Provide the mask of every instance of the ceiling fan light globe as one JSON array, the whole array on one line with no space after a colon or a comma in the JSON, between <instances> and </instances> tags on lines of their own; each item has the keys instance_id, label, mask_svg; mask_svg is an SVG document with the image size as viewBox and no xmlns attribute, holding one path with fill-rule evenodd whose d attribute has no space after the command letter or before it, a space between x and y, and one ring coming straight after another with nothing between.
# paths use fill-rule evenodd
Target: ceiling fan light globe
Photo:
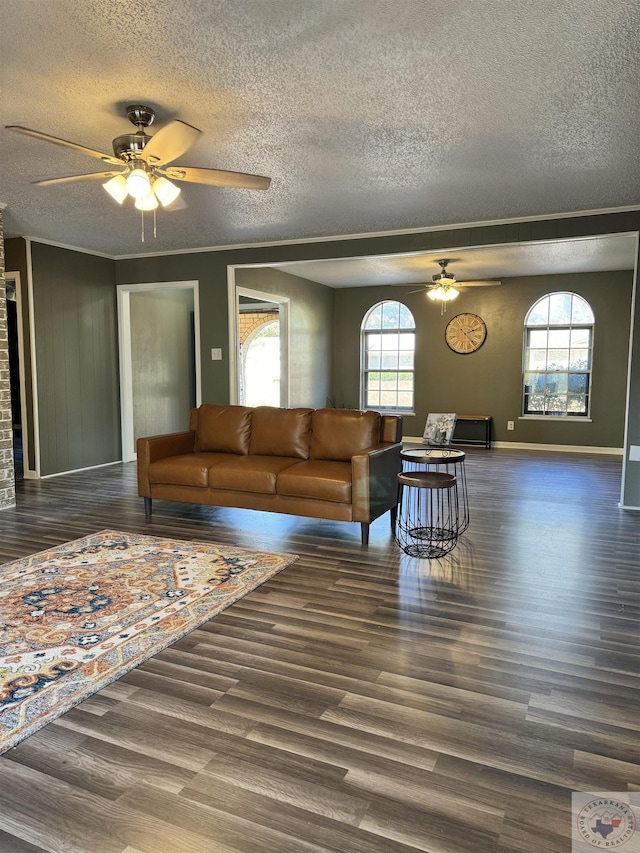
<instances>
[{"instance_id":1,"label":"ceiling fan light globe","mask_svg":"<svg viewBox=\"0 0 640 853\"><path fill-rule=\"evenodd\" d=\"M154 210L158 208L158 201L154 195L153 191L150 191L147 196L140 198L135 199L135 207L139 210L145 211L149 211Z\"/></svg>"},{"instance_id":2,"label":"ceiling fan light globe","mask_svg":"<svg viewBox=\"0 0 640 853\"><path fill-rule=\"evenodd\" d=\"M459 293L456 289L452 287L447 287L445 296L443 297L444 301L450 301L458 297Z\"/></svg>"},{"instance_id":3,"label":"ceiling fan light globe","mask_svg":"<svg viewBox=\"0 0 640 853\"><path fill-rule=\"evenodd\" d=\"M437 289L433 289L429 290L427 294L430 299L434 301L436 301L439 297L437 294Z\"/></svg>"},{"instance_id":4,"label":"ceiling fan light globe","mask_svg":"<svg viewBox=\"0 0 640 853\"><path fill-rule=\"evenodd\" d=\"M173 183L164 177L158 177L153 184L153 191L163 207L166 207L176 200L182 190Z\"/></svg>"},{"instance_id":5,"label":"ceiling fan light globe","mask_svg":"<svg viewBox=\"0 0 640 853\"><path fill-rule=\"evenodd\" d=\"M125 179L123 175L117 175L102 185L109 194L117 203L122 204L128 195L128 192Z\"/></svg>"},{"instance_id":6,"label":"ceiling fan light globe","mask_svg":"<svg viewBox=\"0 0 640 853\"><path fill-rule=\"evenodd\" d=\"M135 199L141 199L146 197L150 193L151 187L150 181L148 176L144 169L140 168L135 168L130 173L126 179L126 188L129 195Z\"/></svg>"}]
</instances>

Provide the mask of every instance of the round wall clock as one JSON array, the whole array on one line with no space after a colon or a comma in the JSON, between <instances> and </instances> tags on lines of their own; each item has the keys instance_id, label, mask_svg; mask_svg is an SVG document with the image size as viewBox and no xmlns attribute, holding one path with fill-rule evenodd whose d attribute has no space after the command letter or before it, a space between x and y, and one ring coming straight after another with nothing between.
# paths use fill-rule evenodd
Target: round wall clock
<instances>
[{"instance_id":1,"label":"round wall clock","mask_svg":"<svg viewBox=\"0 0 640 853\"><path fill-rule=\"evenodd\" d=\"M487 332L486 324L478 315L470 313L462 313L452 318L446 327L445 340L450 349L459 354L469 354L478 350L486 340Z\"/></svg>"}]
</instances>

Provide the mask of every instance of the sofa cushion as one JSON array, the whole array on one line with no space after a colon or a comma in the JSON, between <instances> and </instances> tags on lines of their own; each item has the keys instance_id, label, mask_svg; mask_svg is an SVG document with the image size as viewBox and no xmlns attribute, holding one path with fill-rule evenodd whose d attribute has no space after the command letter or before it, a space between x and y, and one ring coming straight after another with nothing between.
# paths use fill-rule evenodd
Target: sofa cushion
<instances>
[{"instance_id":1,"label":"sofa cushion","mask_svg":"<svg viewBox=\"0 0 640 853\"><path fill-rule=\"evenodd\" d=\"M287 409L265 406L253 409L251 432L250 450L251 454L271 456L292 457L298 459L308 459L311 440L311 423L312 409L302 408Z\"/></svg>"},{"instance_id":2,"label":"sofa cushion","mask_svg":"<svg viewBox=\"0 0 640 853\"><path fill-rule=\"evenodd\" d=\"M229 453L244 455L248 454L251 432L251 415L253 411L250 407L203 404L197 410L197 415L195 448L196 452L203 451Z\"/></svg>"},{"instance_id":3,"label":"sofa cushion","mask_svg":"<svg viewBox=\"0 0 640 853\"><path fill-rule=\"evenodd\" d=\"M209 483L209 468L224 461L228 458L228 454L204 453L190 453L163 458L151 463L148 470L150 483L160 485L178 485L207 487Z\"/></svg>"},{"instance_id":4,"label":"sofa cushion","mask_svg":"<svg viewBox=\"0 0 640 853\"><path fill-rule=\"evenodd\" d=\"M340 503L351 503L352 491L351 485L352 471L350 463L324 460L310 460L302 462L297 462L279 474L277 480L277 491L279 495L298 498L307 498L330 501Z\"/></svg>"},{"instance_id":5,"label":"sofa cushion","mask_svg":"<svg viewBox=\"0 0 640 853\"><path fill-rule=\"evenodd\" d=\"M310 458L348 462L355 455L370 447L378 444L380 440L381 416L378 412L331 409L319 409L312 414L312 437Z\"/></svg>"},{"instance_id":6,"label":"sofa cushion","mask_svg":"<svg viewBox=\"0 0 640 853\"><path fill-rule=\"evenodd\" d=\"M277 477L282 470L297 463L295 459L286 457L247 455L249 456L234 456L210 468L208 484L211 488L267 494L275 494Z\"/></svg>"}]
</instances>

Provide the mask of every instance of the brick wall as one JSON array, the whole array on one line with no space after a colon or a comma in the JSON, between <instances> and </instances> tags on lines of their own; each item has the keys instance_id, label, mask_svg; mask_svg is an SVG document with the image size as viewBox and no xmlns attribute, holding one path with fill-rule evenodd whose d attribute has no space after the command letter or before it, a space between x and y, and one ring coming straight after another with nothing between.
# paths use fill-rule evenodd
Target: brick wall
<instances>
[{"instance_id":1,"label":"brick wall","mask_svg":"<svg viewBox=\"0 0 640 853\"><path fill-rule=\"evenodd\" d=\"M239 316L239 329L240 343L244 345L251 333L267 323L272 322L278 318L280 312L276 309L272 311L263 311L241 312Z\"/></svg>"},{"instance_id":2,"label":"brick wall","mask_svg":"<svg viewBox=\"0 0 640 853\"><path fill-rule=\"evenodd\" d=\"M0 510L10 507L15 505L15 486L13 460L13 441L11 408L9 362L5 288L4 244L2 211L0 208Z\"/></svg>"}]
</instances>

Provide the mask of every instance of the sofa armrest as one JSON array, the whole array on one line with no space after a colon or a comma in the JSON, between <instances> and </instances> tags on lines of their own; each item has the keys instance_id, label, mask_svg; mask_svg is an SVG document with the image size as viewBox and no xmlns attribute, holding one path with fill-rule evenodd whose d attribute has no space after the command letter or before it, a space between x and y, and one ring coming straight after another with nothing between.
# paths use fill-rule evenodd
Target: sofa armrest
<instances>
[{"instance_id":1,"label":"sofa armrest","mask_svg":"<svg viewBox=\"0 0 640 853\"><path fill-rule=\"evenodd\" d=\"M150 464L155 461L172 456L187 454L195 451L195 430L148 437L142 437L137 440L137 455L138 495L145 497L151 496L148 472Z\"/></svg>"},{"instance_id":2,"label":"sofa armrest","mask_svg":"<svg viewBox=\"0 0 640 853\"><path fill-rule=\"evenodd\" d=\"M368 449L352 457L352 490L353 520L368 523L397 505L398 484L397 475L402 469L401 454L402 442L384 443Z\"/></svg>"}]
</instances>

